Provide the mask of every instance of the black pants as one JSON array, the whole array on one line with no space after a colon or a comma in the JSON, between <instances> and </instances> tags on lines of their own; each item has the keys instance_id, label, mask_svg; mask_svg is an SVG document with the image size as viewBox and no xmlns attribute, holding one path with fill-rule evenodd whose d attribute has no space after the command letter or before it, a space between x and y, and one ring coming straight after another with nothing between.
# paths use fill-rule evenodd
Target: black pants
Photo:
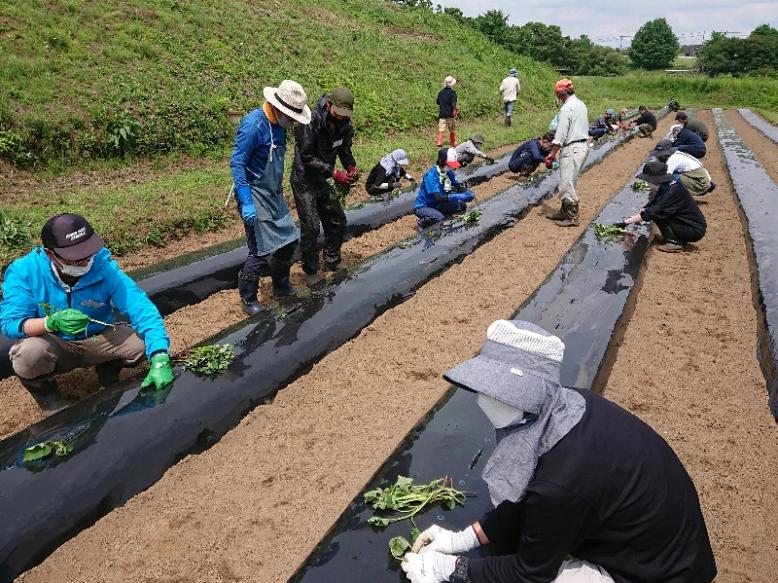
<instances>
[{"instance_id":1,"label":"black pants","mask_svg":"<svg viewBox=\"0 0 778 583\"><path fill-rule=\"evenodd\" d=\"M686 144L678 147L678 150L682 152L687 153L699 159L701 159L705 156L706 152L706 147L704 146L700 147L695 145Z\"/></svg>"},{"instance_id":2,"label":"black pants","mask_svg":"<svg viewBox=\"0 0 778 583\"><path fill-rule=\"evenodd\" d=\"M608 130L604 128L590 128L588 131L588 135L596 139L601 137L608 133Z\"/></svg>"},{"instance_id":3,"label":"black pants","mask_svg":"<svg viewBox=\"0 0 778 583\"><path fill-rule=\"evenodd\" d=\"M667 241L675 241L681 243L686 243L699 241L705 234L705 230L698 227L693 227L685 223L670 219L671 220L656 220L654 221L662 234L663 238Z\"/></svg>"},{"instance_id":4,"label":"black pants","mask_svg":"<svg viewBox=\"0 0 778 583\"><path fill-rule=\"evenodd\" d=\"M535 160L530 152L524 152L519 155L517 150L512 156L509 162L509 170L514 173L530 174L538 167L539 163Z\"/></svg>"},{"instance_id":5,"label":"black pants","mask_svg":"<svg viewBox=\"0 0 778 583\"><path fill-rule=\"evenodd\" d=\"M317 244L321 225L324 231L325 241L323 255L325 264L334 265L341 261L340 250L346 235L347 220L341 204L333 195L333 188L325 182L313 183L298 179L293 175L291 183L301 228L300 249L303 269L305 273L312 274L317 272L320 265Z\"/></svg>"},{"instance_id":6,"label":"black pants","mask_svg":"<svg viewBox=\"0 0 778 583\"><path fill-rule=\"evenodd\" d=\"M242 299L247 302L256 302L260 276L272 276L274 281L280 277L288 276L297 242L290 243L267 255L259 255L254 228L244 224L249 253L239 276L239 292Z\"/></svg>"}]
</instances>

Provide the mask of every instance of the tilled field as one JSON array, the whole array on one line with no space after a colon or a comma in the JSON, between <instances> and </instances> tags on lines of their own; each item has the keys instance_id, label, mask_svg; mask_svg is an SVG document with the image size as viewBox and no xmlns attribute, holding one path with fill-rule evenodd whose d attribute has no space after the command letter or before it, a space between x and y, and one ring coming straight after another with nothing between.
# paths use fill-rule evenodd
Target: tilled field
<instances>
[{"instance_id":1,"label":"tilled field","mask_svg":"<svg viewBox=\"0 0 778 583\"><path fill-rule=\"evenodd\" d=\"M655 142L634 139L581 178L582 226L561 230L541 216L543 208L532 210L524 219L421 288L412 298L382 315L354 339L320 361L310 372L281 391L272 403L255 408L239 426L202 454L188 457L169 470L159 482L60 547L44 563L18 578L26 582L167 581L206 582L237 581L278 582L287 580L402 439L448 389L439 374L478 351L487 324L511 313L543 280L605 202L631 177ZM778 495L773 469L778 461L778 432L767 408L764 384L755 356L756 322L744 236L720 151L711 137L706 165L720 186L702 205L709 224L708 235L688 254L672 255L650 252L636 306L615 361L605 393L649 422L664 435L683 459L698 488L717 557L721 581L775 582L778 553L771 532L778 516L774 503ZM347 257L354 262L408 235L405 219L351 242ZM202 329L226 326L232 291L184 309L202 317ZM196 336L174 327L178 313L167 318L179 348ZM702 118L713 128L713 118L705 111Z\"/></svg>"}]
</instances>

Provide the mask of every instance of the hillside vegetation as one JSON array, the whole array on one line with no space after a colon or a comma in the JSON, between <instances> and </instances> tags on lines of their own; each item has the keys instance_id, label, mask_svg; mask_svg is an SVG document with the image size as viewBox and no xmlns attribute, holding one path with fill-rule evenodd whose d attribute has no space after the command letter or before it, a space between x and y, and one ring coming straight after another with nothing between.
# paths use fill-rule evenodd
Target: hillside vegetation
<instances>
[{"instance_id":1,"label":"hillside vegetation","mask_svg":"<svg viewBox=\"0 0 778 583\"><path fill-rule=\"evenodd\" d=\"M245 113L259 104L262 86L290 78L300 81L309 93L310 102L337 83L350 87L356 95L356 124L362 137L383 138L386 133L432 124L436 118L435 96L446 73L456 75L463 114L471 118L494 112L499 81L512 65L522 71L524 107L554 106L549 87L555 77L552 70L525 57L517 57L451 16L401 8L378 0L125 0L2 0L0 26L0 156L19 167L40 165L56 160L117 157L132 154L151 156L171 152L198 154L226 146L235 132L226 114L231 108Z\"/></svg>"}]
</instances>

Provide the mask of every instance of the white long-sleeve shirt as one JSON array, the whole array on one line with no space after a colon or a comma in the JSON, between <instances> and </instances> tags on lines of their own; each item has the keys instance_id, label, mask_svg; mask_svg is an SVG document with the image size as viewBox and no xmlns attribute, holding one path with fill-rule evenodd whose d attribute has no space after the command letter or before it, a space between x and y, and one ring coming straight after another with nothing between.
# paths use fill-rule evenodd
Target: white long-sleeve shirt
<instances>
[{"instance_id":1,"label":"white long-sleeve shirt","mask_svg":"<svg viewBox=\"0 0 778 583\"><path fill-rule=\"evenodd\" d=\"M589 128L587 107L584 102L578 99L576 95L571 95L566 100L560 109L558 116L558 122L554 139L552 143L557 144L563 147L573 142L588 139L588 130Z\"/></svg>"},{"instance_id":2,"label":"white long-sleeve shirt","mask_svg":"<svg viewBox=\"0 0 778 583\"><path fill-rule=\"evenodd\" d=\"M511 101L515 101L520 90L520 83L518 78L510 76L502 80L501 84L499 89L502 95L503 101L507 102Z\"/></svg>"}]
</instances>

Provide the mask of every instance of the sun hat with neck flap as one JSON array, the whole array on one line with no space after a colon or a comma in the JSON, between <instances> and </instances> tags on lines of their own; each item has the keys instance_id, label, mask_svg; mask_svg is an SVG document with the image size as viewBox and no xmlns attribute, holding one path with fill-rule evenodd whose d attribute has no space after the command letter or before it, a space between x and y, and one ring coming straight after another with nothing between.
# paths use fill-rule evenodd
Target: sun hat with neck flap
<instances>
[{"instance_id":1,"label":"sun hat with neck flap","mask_svg":"<svg viewBox=\"0 0 778 583\"><path fill-rule=\"evenodd\" d=\"M263 92L264 98L272 105L278 109L283 113L298 122L305 125L309 124L311 120L311 112L307 104L307 95L302 86L297 82L290 80L285 80L280 83L278 87L264 87Z\"/></svg>"}]
</instances>

